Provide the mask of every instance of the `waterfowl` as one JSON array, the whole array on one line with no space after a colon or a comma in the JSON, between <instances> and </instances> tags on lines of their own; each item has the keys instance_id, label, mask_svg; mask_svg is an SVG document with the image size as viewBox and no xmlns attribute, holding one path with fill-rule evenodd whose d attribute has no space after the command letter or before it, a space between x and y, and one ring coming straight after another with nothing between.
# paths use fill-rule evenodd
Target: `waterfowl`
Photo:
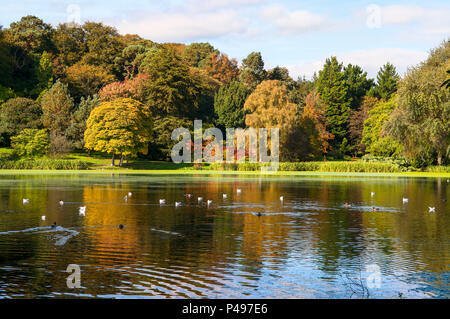
<instances>
[{"instance_id":1,"label":"waterfowl","mask_svg":"<svg viewBox=\"0 0 450 319\"><path fill-rule=\"evenodd\" d=\"M178 207L182 205L182 203L180 202L175 202L175 207Z\"/></svg>"},{"instance_id":2,"label":"waterfowl","mask_svg":"<svg viewBox=\"0 0 450 319\"><path fill-rule=\"evenodd\" d=\"M165 199L160 199L159 201L160 205L165 204L166 203Z\"/></svg>"},{"instance_id":3,"label":"waterfowl","mask_svg":"<svg viewBox=\"0 0 450 319\"><path fill-rule=\"evenodd\" d=\"M60 200L59 203L60 206L63 206L64 205L64 201Z\"/></svg>"},{"instance_id":4,"label":"waterfowl","mask_svg":"<svg viewBox=\"0 0 450 319\"><path fill-rule=\"evenodd\" d=\"M124 197L124 201L127 201L128 197L126 194Z\"/></svg>"},{"instance_id":5,"label":"waterfowl","mask_svg":"<svg viewBox=\"0 0 450 319\"><path fill-rule=\"evenodd\" d=\"M41 216L41 220L44 221L46 220L46 216Z\"/></svg>"},{"instance_id":6,"label":"waterfowl","mask_svg":"<svg viewBox=\"0 0 450 319\"><path fill-rule=\"evenodd\" d=\"M349 207L352 205L347 202L345 202L344 205L344 207Z\"/></svg>"},{"instance_id":7,"label":"waterfowl","mask_svg":"<svg viewBox=\"0 0 450 319\"><path fill-rule=\"evenodd\" d=\"M241 189L237 189L237 193L241 193L242 192Z\"/></svg>"},{"instance_id":8,"label":"waterfowl","mask_svg":"<svg viewBox=\"0 0 450 319\"><path fill-rule=\"evenodd\" d=\"M227 198L227 194L223 194L223 199L226 199Z\"/></svg>"},{"instance_id":9,"label":"waterfowl","mask_svg":"<svg viewBox=\"0 0 450 319\"><path fill-rule=\"evenodd\" d=\"M255 215L259 217L263 215L259 212Z\"/></svg>"},{"instance_id":10,"label":"waterfowl","mask_svg":"<svg viewBox=\"0 0 450 319\"><path fill-rule=\"evenodd\" d=\"M198 197L198 201L199 203L203 201L203 198L202 197Z\"/></svg>"},{"instance_id":11,"label":"waterfowl","mask_svg":"<svg viewBox=\"0 0 450 319\"><path fill-rule=\"evenodd\" d=\"M372 207L372 211L379 211L379 208L375 207Z\"/></svg>"},{"instance_id":12,"label":"waterfowl","mask_svg":"<svg viewBox=\"0 0 450 319\"><path fill-rule=\"evenodd\" d=\"M29 203L29 199L25 199L24 197L23 202L23 204L28 204Z\"/></svg>"},{"instance_id":13,"label":"waterfowl","mask_svg":"<svg viewBox=\"0 0 450 319\"><path fill-rule=\"evenodd\" d=\"M191 198L192 196L192 194L186 194L187 199L188 198Z\"/></svg>"},{"instance_id":14,"label":"waterfowl","mask_svg":"<svg viewBox=\"0 0 450 319\"><path fill-rule=\"evenodd\" d=\"M208 200L207 203L208 207L211 203L212 204L213 201L212 200Z\"/></svg>"},{"instance_id":15,"label":"waterfowl","mask_svg":"<svg viewBox=\"0 0 450 319\"><path fill-rule=\"evenodd\" d=\"M128 197L131 197L132 196L132 192L128 192Z\"/></svg>"},{"instance_id":16,"label":"waterfowl","mask_svg":"<svg viewBox=\"0 0 450 319\"><path fill-rule=\"evenodd\" d=\"M86 208L86 206L81 206L83 207L79 207L79 215L81 216L85 216Z\"/></svg>"},{"instance_id":17,"label":"waterfowl","mask_svg":"<svg viewBox=\"0 0 450 319\"><path fill-rule=\"evenodd\" d=\"M402 198L403 203L407 203L408 202L408 198Z\"/></svg>"},{"instance_id":18,"label":"waterfowl","mask_svg":"<svg viewBox=\"0 0 450 319\"><path fill-rule=\"evenodd\" d=\"M51 226L51 228L56 228L57 224L56 226L56 222L54 222Z\"/></svg>"},{"instance_id":19,"label":"waterfowl","mask_svg":"<svg viewBox=\"0 0 450 319\"><path fill-rule=\"evenodd\" d=\"M435 207L427 207L429 208L429 212L435 212Z\"/></svg>"},{"instance_id":20,"label":"waterfowl","mask_svg":"<svg viewBox=\"0 0 450 319\"><path fill-rule=\"evenodd\" d=\"M371 196L372 198L375 194L375 192L371 192Z\"/></svg>"},{"instance_id":21,"label":"waterfowl","mask_svg":"<svg viewBox=\"0 0 450 319\"><path fill-rule=\"evenodd\" d=\"M283 202L284 198L283 196L280 196L280 201Z\"/></svg>"},{"instance_id":22,"label":"waterfowl","mask_svg":"<svg viewBox=\"0 0 450 319\"><path fill-rule=\"evenodd\" d=\"M123 229L124 227L123 223L122 225L121 223L118 227L119 229Z\"/></svg>"}]
</instances>

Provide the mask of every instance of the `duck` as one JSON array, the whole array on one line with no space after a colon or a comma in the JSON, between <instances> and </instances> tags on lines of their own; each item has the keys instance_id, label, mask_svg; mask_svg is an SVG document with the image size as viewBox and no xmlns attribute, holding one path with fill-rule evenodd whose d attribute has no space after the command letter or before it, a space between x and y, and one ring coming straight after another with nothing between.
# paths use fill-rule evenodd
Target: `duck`
<instances>
[{"instance_id":1,"label":"duck","mask_svg":"<svg viewBox=\"0 0 450 319\"><path fill-rule=\"evenodd\" d=\"M375 207L372 207L372 211L373 211L376 212L374 211L379 211L379 208Z\"/></svg>"},{"instance_id":2,"label":"duck","mask_svg":"<svg viewBox=\"0 0 450 319\"><path fill-rule=\"evenodd\" d=\"M375 194L375 192L371 192L371 196L372 198Z\"/></svg>"},{"instance_id":3,"label":"duck","mask_svg":"<svg viewBox=\"0 0 450 319\"><path fill-rule=\"evenodd\" d=\"M164 199L160 199L159 201L160 205L162 205L166 203L166 200Z\"/></svg>"},{"instance_id":4,"label":"duck","mask_svg":"<svg viewBox=\"0 0 450 319\"><path fill-rule=\"evenodd\" d=\"M178 207L182 205L182 203L180 202L175 202L175 207Z\"/></svg>"},{"instance_id":5,"label":"duck","mask_svg":"<svg viewBox=\"0 0 450 319\"><path fill-rule=\"evenodd\" d=\"M226 199L227 198L227 194L223 194L223 199Z\"/></svg>"},{"instance_id":6,"label":"duck","mask_svg":"<svg viewBox=\"0 0 450 319\"><path fill-rule=\"evenodd\" d=\"M187 194L185 195L187 198L191 198L192 196L192 194Z\"/></svg>"},{"instance_id":7,"label":"duck","mask_svg":"<svg viewBox=\"0 0 450 319\"><path fill-rule=\"evenodd\" d=\"M124 201L127 201L128 200L128 196L126 194L124 197Z\"/></svg>"},{"instance_id":8,"label":"duck","mask_svg":"<svg viewBox=\"0 0 450 319\"><path fill-rule=\"evenodd\" d=\"M64 201L60 200L59 203L60 206L63 206L64 205Z\"/></svg>"},{"instance_id":9,"label":"duck","mask_svg":"<svg viewBox=\"0 0 450 319\"><path fill-rule=\"evenodd\" d=\"M51 228L56 228L57 226L56 222L54 222L51 226Z\"/></svg>"},{"instance_id":10,"label":"duck","mask_svg":"<svg viewBox=\"0 0 450 319\"><path fill-rule=\"evenodd\" d=\"M46 220L46 216L41 216L41 220L44 221Z\"/></svg>"},{"instance_id":11,"label":"duck","mask_svg":"<svg viewBox=\"0 0 450 319\"><path fill-rule=\"evenodd\" d=\"M23 200L23 204L28 204L30 200L25 198Z\"/></svg>"},{"instance_id":12,"label":"duck","mask_svg":"<svg viewBox=\"0 0 450 319\"><path fill-rule=\"evenodd\" d=\"M283 202L284 201L284 197L282 196L280 196L280 201Z\"/></svg>"},{"instance_id":13,"label":"duck","mask_svg":"<svg viewBox=\"0 0 450 319\"><path fill-rule=\"evenodd\" d=\"M352 207L350 206L352 205L347 202L345 202L344 205L344 207Z\"/></svg>"},{"instance_id":14,"label":"duck","mask_svg":"<svg viewBox=\"0 0 450 319\"><path fill-rule=\"evenodd\" d=\"M255 215L259 217L262 216L262 213L259 212Z\"/></svg>"},{"instance_id":15,"label":"duck","mask_svg":"<svg viewBox=\"0 0 450 319\"><path fill-rule=\"evenodd\" d=\"M118 225L119 230L120 229L123 229L125 227L123 226L125 225L122 224Z\"/></svg>"},{"instance_id":16,"label":"duck","mask_svg":"<svg viewBox=\"0 0 450 319\"><path fill-rule=\"evenodd\" d=\"M128 192L128 197L131 197L132 196L132 192Z\"/></svg>"},{"instance_id":17,"label":"duck","mask_svg":"<svg viewBox=\"0 0 450 319\"><path fill-rule=\"evenodd\" d=\"M408 201L408 198L402 198L402 202L405 203L409 202Z\"/></svg>"},{"instance_id":18,"label":"duck","mask_svg":"<svg viewBox=\"0 0 450 319\"><path fill-rule=\"evenodd\" d=\"M212 200L208 200L207 203L208 206L212 204L213 201Z\"/></svg>"},{"instance_id":19,"label":"duck","mask_svg":"<svg viewBox=\"0 0 450 319\"><path fill-rule=\"evenodd\" d=\"M242 192L241 189L237 189L237 193L241 193Z\"/></svg>"},{"instance_id":20,"label":"duck","mask_svg":"<svg viewBox=\"0 0 450 319\"><path fill-rule=\"evenodd\" d=\"M198 201L199 203L203 201L203 198L202 197L198 197Z\"/></svg>"},{"instance_id":21,"label":"duck","mask_svg":"<svg viewBox=\"0 0 450 319\"><path fill-rule=\"evenodd\" d=\"M429 208L429 212L435 212L435 207L427 207Z\"/></svg>"},{"instance_id":22,"label":"duck","mask_svg":"<svg viewBox=\"0 0 450 319\"><path fill-rule=\"evenodd\" d=\"M83 207L79 207L79 215L81 216L85 216L86 208L86 206L81 206Z\"/></svg>"}]
</instances>

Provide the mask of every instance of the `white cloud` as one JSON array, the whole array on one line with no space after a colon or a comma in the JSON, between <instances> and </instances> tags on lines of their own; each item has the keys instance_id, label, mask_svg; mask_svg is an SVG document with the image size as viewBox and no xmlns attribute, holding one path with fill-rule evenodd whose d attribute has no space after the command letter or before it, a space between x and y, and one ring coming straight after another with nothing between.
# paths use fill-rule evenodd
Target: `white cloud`
<instances>
[{"instance_id":1,"label":"white cloud","mask_svg":"<svg viewBox=\"0 0 450 319\"><path fill-rule=\"evenodd\" d=\"M207 0L209 1L201 0L188 0L188 6L197 10L208 10L227 7L232 7L237 8L235 7L251 6L256 5L267 2L269 0Z\"/></svg>"},{"instance_id":2,"label":"white cloud","mask_svg":"<svg viewBox=\"0 0 450 319\"><path fill-rule=\"evenodd\" d=\"M351 64L360 66L367 72L369 77L375 77L380 67L387 62L389 62L395 65L399 74L403 74L409 66L413 66L426 59L428 54L422 51L410 50L398 48L378 48L380 49L354 51L350 52L336 53L331 53L327 56L319 60L311 61L299 64L288 66L291 76L295 77L304 75L308 78L312 76L316 72L322 69L326 59L331 56L336 56L339 62L343 62L344 65Z\"/></svg>"},{"instance_id":3,"label":"white cloud","mask_svg":"<svg viewBox=\"0 0 450 319\"><path fill-rule=\"evenodd\" d=\"M284 6L276 4L263 8L261 12L261 15L265 21L275 26L280 31L283 33L302 33L310 31L314 31L323 27L326 21L325 17L305 10L288 11Z\"/></svg>"},{"instance_id":4,"label":"white cloud","mask_svg":"<svg viewBox=\"0 0 450 319\"><path fill-rule=\"evenodd\" d=\"M151 12L145 15L140 14L126 21L115 23L120 33L129 33L133 34L137 33L141 36L156 41L164 42L175 41L191 41L195 40L216 38L225 35L240 33L244 33L247 29L247 20L241 16L237 11L229 9L207 12L183 12L179 11L165 12Z\"/></svg>"}]
</instances>

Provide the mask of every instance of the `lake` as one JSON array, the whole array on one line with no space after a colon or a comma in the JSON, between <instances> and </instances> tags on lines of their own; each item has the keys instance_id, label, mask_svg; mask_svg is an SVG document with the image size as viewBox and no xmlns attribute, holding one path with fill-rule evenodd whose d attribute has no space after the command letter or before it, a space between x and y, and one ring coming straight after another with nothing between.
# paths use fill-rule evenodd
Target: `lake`
<instances>
[{"instance_id":1,"label":"lake","mask_svg":"<svg viewBox=\"0 0 450 319\"><path fill-rule=\"evenodd\" d=\"M450 214L449 205L450 183L444 178L229 176L70 174L32 175L0 175L0 298L56 298L79 297L114 298L415 298L450 298ZM71 274L65 271L69 264L80 265L80 288L68 288L66 278ZM86 207L84 216L79 213L81 205ZM160 205L160 199L165 199L167 203ZM435 207L435 212L429 212L429 207Z\"/></svg>"}]
</instances>

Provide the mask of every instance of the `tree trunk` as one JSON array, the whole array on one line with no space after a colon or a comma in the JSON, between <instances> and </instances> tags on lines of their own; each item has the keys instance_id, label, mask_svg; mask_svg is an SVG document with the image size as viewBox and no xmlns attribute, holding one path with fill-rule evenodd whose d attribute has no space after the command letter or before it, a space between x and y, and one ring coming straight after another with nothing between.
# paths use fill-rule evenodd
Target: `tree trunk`
<instances>
[{"instance_id":1,"label":"tree trunk","mask_svg":"<svg viewBox=\"0 0 450 319\"><path fill-rule=\"evenodd\" d=\"M441 166L442 160L442 156L441 152L438 152L437 160L437 164L440 166Z\"/></svg>"},{"instance_id":2,"label":"tree trunk","mask_svg":"<svg viewBox=\"0 0 450 319\"><path fill-rule=\"evenodd\" d=\"M91 149L88 149L88 157L91 157Z\"/></svg>"},{"instance_id":3,"label":"tree trunk","mask_svg":"<svg viewBox=\"0 0 450 319\"><path fill-rule=\"evenodd\" d=\"M121 167L123 163L123 159L124 157L125 156L121 155L120 161L119 164L120 168Z\"/></svg>"},{"instance_id":4,"label":"tree trunk","mask_svg":"<svg viewBox=\"0 0 450 319\"><path fill-rule=\"evenodd\" d=\"M115 166L115 154L113 153L112 157L112 161L111 166Z\"/></svg>"}]
</instances>

